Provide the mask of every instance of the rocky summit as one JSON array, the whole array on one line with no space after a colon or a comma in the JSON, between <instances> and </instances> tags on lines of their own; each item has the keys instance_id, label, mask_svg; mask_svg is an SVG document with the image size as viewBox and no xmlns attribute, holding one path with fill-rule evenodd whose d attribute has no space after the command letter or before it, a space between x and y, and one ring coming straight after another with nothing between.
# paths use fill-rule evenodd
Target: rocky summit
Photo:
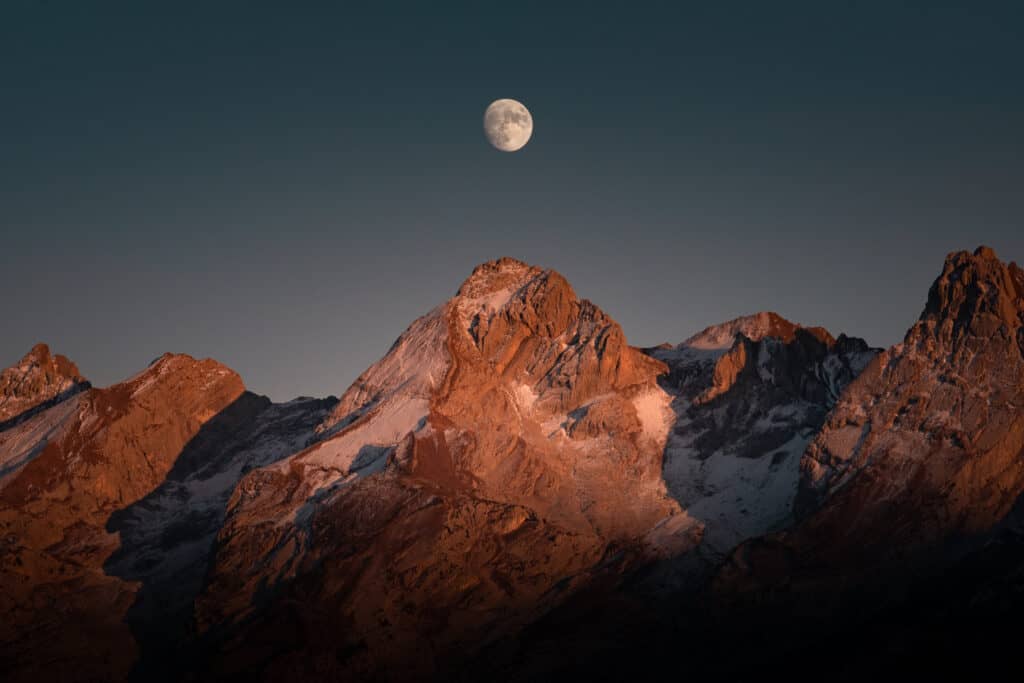
<instances>
[{"instance_id":1,"label":"rocky summit","mask_svg":"<svg viewBox=\"0 0 1024 683\"><path fill-rule=\"evenodd\" d=\"M985 248L950 254L902 343L887 349L763 311L709 327L678 344L642 349L630 346L620 325L554 271L506 258L478 265L451 298L413 322L384 355L338 397L274 403L247 390L238 374L213 360L166 354L123 383L92 388L72 362L40 344L0 376L0 674L8 681L236 680L377 681L653 677L666 670L714 680L743 680L765 671L803 680L836 668L833 644L867 633L873 649L844 657L841 674L859 675L917 662L917 672L950 671L977 656L977 637L927 660L951 624L983 618L987 635L1021 603L1024 544L1024 271ZM794 670L795 652L809 665Z\"/></svg>"},{"instance_id":2,"label":"rocky summit","mask_svg":"<svg viewBox=\"0 0 1024 683\"><path fill-rule=\"evenodd\" d=\"M41 343L36 345L15 365L0 372L0 426L9 427L17 420L22 420L55 404L81 390L89 388L89 383L80 375L76 365L62 355L51 355L49 347Z\"/></svg>"}]
</instances>

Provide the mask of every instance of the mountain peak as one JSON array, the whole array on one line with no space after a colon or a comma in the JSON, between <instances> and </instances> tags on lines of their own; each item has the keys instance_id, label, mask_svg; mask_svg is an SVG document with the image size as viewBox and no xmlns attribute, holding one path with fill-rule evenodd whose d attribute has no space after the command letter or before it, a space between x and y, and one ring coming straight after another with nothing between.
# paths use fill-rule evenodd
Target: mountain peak
<instances>
[{"instance_id":1,"label":"mountain peak","mask_svg":"<svg viewBox=\"0 0 1024 683\"><path fill-rule=\"evenodd\" d=\"M366 370L344 394L324 428L343 428L384 403L400 401L430 401L435 405L441 397L458 389L467 395L492 382L511 382L522 396L531 395L530 405L551 405L553 409L570 409L603 392L630 386L654 386L654 378L664 366L629 346L619 325L591 302L579 298L567 280L556 271L530 265L509 256L479 264L458 289L455 297L413 322L382 359Z\"/></svg>"},{"instance_id":2,"label":"mountain peak","mask_svg":"<svg viewBox=\"0 0 1024 683\"><path fill-rule=\"evenodd\" d=\"M79 380L83 380L75 363L63 355L58 354L54 355L46 343L40 342L35 344L32 348L21 360L19 364L34 363L40 366L47 366L51 365L62 375L69 378Z\"/></svg>"},{"instance_id":3,"label":"mountain peak","mask_svg":"<svg viewBox=\"0 0 1024 683\"><path fill-rule=\"evenodd\" d=\"M1009 332L1019 329L1024 321L1024 272L1014 263L1006 264L1000 261L991 247L980 246L973 253L965 251L953 252L947 256L942 272L931 287L926 305L920 317L922 322L934 327L939 334L950 341L960 340L964 335L986 338L1002 328Z\"/></svg>"},{"instance_id":4,"label":"mountain peak","mask_svg":"<svg viewBox=\"0 0 1024 683\"><path fill-rule=\"evenodd\" d=\"M46 343L37 343L18 363L0 372L0 424L14 419L34 409L54 404L89 386L75 364L63 355L53 355Z\"/></svg>"},{"instance_id":5,"label":"mountain peak","mask_svg":"<svg viewBox=\"0 0 1024 683\"><path fill-rule=\"evenodd\" d=\"M791 322L774 311L763 311L750 315L742 316L720 324L710 326L683 342L682 346L702 350L725 350L731 348L737 335L741 334L752 341L758 341L767 337L778 338L787 343L794 339L798 330L804 330L830 347L835 341L831 334L822 327L807 327Z\"/></svg>"},{"instance_id":6,"label":"mountain peak","mask_svg":"<svg viewBox=\"0 0 1024 683\"><path fill-rule=\"evenodd\" d=\"M501 257L501 258L483 263L475 267L470 275L462 284L458 290L456 296L465 299L475 299L491 295L497 292L517 289L531 279L544 273L544 269L530 265L511 257Z\"/></svg>"},{"instance_id":7,"label":"mountain peak","mask_svg":"<svg viewBox=\"0 0 1024 683\"><path fill-rule=\"evenodd\" d=\"M999 260L993 248L981 244L974 252L974 256L990 260Z\"/></svg>"},{"instance_id":8,"label":"mountain peak","mask_svg":"<svg viewBox=\"0 0 1024 683\"><path fill-rule=\"evenodd\" d=\"M134 385L148 385L156 378L167 375L176 376L181 387L191 384L200 387L207 388L222 380L244 389L244 385L240 376L231 368L212 358L199 359L187 354L166 352L152 361L143 371L121 384L125 386Z\"/></svg>"}]
</instances>

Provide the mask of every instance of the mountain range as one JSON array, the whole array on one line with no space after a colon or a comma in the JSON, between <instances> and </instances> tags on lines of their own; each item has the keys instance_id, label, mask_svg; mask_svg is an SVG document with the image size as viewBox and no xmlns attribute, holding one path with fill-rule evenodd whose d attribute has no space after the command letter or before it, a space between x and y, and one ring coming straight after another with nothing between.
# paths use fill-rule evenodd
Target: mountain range
<instances>
[{"instance_id":1,"label":"mountain range","mask_svg":"<svg viewBox=\"0 0 1024 683\"><path fill-rule=\"evenodd\" d=\"M0 671L6 681L237 680L466 680L659 679L663 671L715 680L854 678L880 672L976 674L994 650L1008 656L1024 599L1024 270L983 247L949 255L902 342L886 350L766 311L712 326L677 344L632 348L619 324L554 272L506 257L477 266L451 299L419 318L341 396L276 403L247 390L238 374L216 361L166 354L120 384L94 388L71 361L39 344L0 377Z\"/></svg>"}]
</instances>

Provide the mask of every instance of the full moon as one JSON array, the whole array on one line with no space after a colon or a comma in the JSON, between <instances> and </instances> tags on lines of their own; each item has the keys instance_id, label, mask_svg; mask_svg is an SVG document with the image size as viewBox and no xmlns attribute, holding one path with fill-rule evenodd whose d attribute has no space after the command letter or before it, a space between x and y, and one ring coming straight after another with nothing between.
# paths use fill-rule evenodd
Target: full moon
<instances>
[{"instance_id":1,"label":"full moon","mask_svg":"<svg viewBox=\"0 0 1024 683\"><path fill-rule=\"evenodd\" d=\"M485 111L483 124L485 135L492 146L499 150L507 152L514 152L526 145L532 135L533 127L533 119L527 108L521 103L512 99L500 99L491 103Z\"/></svg>"}]
</instances>

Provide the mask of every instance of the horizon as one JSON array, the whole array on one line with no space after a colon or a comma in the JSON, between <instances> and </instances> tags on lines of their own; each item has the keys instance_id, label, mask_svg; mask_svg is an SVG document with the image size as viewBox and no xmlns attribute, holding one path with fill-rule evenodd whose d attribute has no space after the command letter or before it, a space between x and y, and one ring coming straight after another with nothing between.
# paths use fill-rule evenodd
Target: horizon
<instances>
[{"instance_id":1,"label":"horizon","mask_svg":"<svg viewBox=\"0 0 1024 683\"><path fill-rule=\"evenodd\" d=\"M199 359L210 358L237 372L248 390L278 402L285 402L301 397L324 398L332 396L339 397L352 385L359 375L383 357L394 342L420 315L416 315L387 344L383 345L378 357L369 363L337 391L318 394L302 392L289 396L272 396L251 386L244 373L222 358L191 353L187 350L166 349L153 355L151 360L121 377L105 380L99 380L80 364L75 356L65 350L55 347L46 340L38 340L28 349L8 362L0 363L0 367L11 367L37 344L45 344L53 354L63 356L75 364L86 380L96 387L103 388L125 381L154 363L165 354L190 356ZM852 331L845 329L837 329L807 321L795 319L775 309L769 308L741 313L726 319L700 326L678 339L670 339L649 344L638 344L633 341L627 328L621 323L613 312L606 309L599 302L590 300L621 326L630 345L636 348L652 348L666 343L674 346L710 327L720 326L739 318L765 313L773 313L801 327L823 327L836 338L843 334L852 337L864 339L870 347L887 349L901 342L904 334L890 343L878 344ZM1004 257L998 250L984 243L972 249L958 249L947 252L946 258L958 253L976 253L984 248L992 249L1003 263L1017 263L1016 259ZM481 261L477 266L505 258L511 258L525 264L559 272L558 270L507 255ZM590 299L578 290L570 278L566 278L580 299ZM905 332L911 328L920 315L920 311L907 322ZM925 287L920 310L924 308L928 291ZM437 303L442 305L455 296L456 287L449 298ZM433 306L420 313L424 316ZM470 277L468 272L460 282ZM942 272L939 267L936 277Z\"/></svg>"},{"instance_id":2,"label":"horizon","mask_svg":"<svg viewBox=\"0 0 1024 683\"><path fill-rule=\"evenodd\" d=\"M556 270L617 320L637 347L679 341L708 325L764 309L886 347L903 337L949 251L990 243L1003 258L1024 260L1024 91L1018 86L1022 47L1016 33L1024 8L1010 1L931 8L875 2L832 8L814 2L705 4L652 2L629 7L523 5L499 18L490 7L472 5L450 13L412 3L396 8L333 6L301 12L261 3L144 7L118 0L95 4L15 1L0 11L0 77L9 95L0 111L5 237L0 282L7 334L0 340L0 358L16 359L40 339L73 359L99 383L118 382L167 349L218 359L238 371L252 390L281 401L300 394L337 395L382 354L409 322L449 296L474 265L505 253ZM529 143L514 154L494 150L483 133L483 110L497 98L514 98L529 108L535 125Z\"/></svg>"}]
</instances>

